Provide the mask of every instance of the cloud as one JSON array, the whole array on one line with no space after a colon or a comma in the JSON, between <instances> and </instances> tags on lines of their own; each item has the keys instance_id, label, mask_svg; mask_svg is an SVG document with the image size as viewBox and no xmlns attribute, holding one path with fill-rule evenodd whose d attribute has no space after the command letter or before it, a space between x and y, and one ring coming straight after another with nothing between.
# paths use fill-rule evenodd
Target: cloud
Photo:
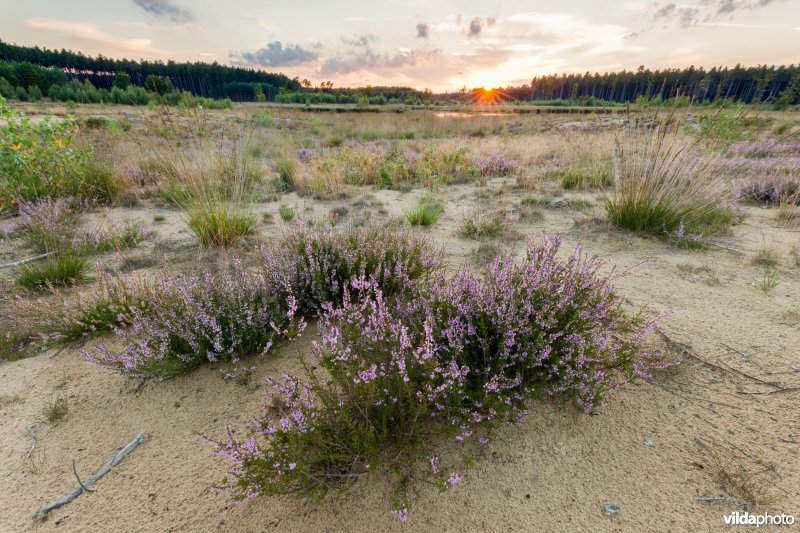
<instances>
[{"instance_id":1,"label":"cloud","mask_svg":"<svg viewBox=\"0 0 800 533\"><path fill-rule=\"evenodd\" d=\"M367 48L357 51L353 51L325 60L319 70L319 74L324 76L339 75L362 71L375 71L398 69L416 66L419 62L429 60L440 54L440 50L401 49L395 52L380 53Z\"/></svg>"},{"instance_id":2,"label":"cloud","mask_svg":"<svg viewBox=\"0 0 800 533\"><path fill-rule=\"evenodd\" d=\"M419 22L416 26L417 34L417 38L422 38L427 39L430 34L430 27L427 23Z\"/></svg>"},{"instance_id":3,"label":"cloud","mask_svg":"<svg viewBox=\"0 0 800 533\"><path fill-rule=\"evenodd\" d=\"M651 18L654 23L676 24L681 27L686 28L710 23L722 17L731 17L739 13L768 6L785 0L700 0L692 4L677 4L672 2L662 3L656 2L654 6L655 10Z\"/></svg>"},{"instance_id":4,"label":"cloud","mask_svg":"<svg viewBox=\"0 0 800 533\"><path fill-rule=\"evenodd\" d=\"M342 37L342 41L346 44L352 46L361 47L365 47L372 43L376 43L379 39L378 35L373 34L366 34L362 35L355 35L350 39Z\"/></svg>"},{"instance_id":5,"label":"cloud","mask_svg":"<svg viewBox=\"0 0 800 533\"><path fill-rule=\"evenodd\" d=\"M100 53L104 54L115 53L121 55L134 53L144 56L165 56L165 52L152 47L152 40L141 38L124 39L113 36L104 32L94 25L89 23L66 21L47 18L38 18L25 20L25 27L53 32L66 37L92 44L98 48Z\"/></svg>"},{"instance_id":6,"label":"cloud","mask_svg":"<svg viewBox=\"0 0 800 533\"><path fill-rule=\"evenodd\" d=\"M164 18L179 24L190 22L195 19L194 14L190 11L175 4L170 0L133 0L134 4L140 7L145 11L158 18Z\"/></svg>"},{"instance_id":7,"label":"cloud","mask_svg":"<svg viewBox=\"0 0 800 533\"><path fill-rule=\"evenodd\" d=\"M470 22L468 28L468 36L471 38L477 38L480 34L483 28L483 25L480 17L474 17Z\"/></svg>"},{"instance_id":8,"label":"cloud","mask_svg":"<svg viewBox=\"0 0 800 533\"><path fill-rule=\"evenodd\" d=\"M233 64L245 66L277 67L295 65L312 61L318 59L318 53L307 50L296 44L284 44L279 41L274 41L269 43L265 46L253 52L242 51L238 53L229 53Z\"/></svg>"}]
</instances>

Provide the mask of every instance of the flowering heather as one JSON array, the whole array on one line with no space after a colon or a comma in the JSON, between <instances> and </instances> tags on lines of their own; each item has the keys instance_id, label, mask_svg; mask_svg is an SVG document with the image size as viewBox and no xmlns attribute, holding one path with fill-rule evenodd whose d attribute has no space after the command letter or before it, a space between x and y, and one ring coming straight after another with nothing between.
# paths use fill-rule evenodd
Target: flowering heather
<instances>
[{"instance_id":1,"label":"flowering heather","mask_svg":"<svg viewBox=\"0 0 800 533\"><path fill-rule=\"evenodd\" d=\"M74 251L78 253L97 253L117 249L133 248L151 235L150 229L136 223L125 223L121 227L112 221L91 228L81 224L81 213L63 199L41 198L33 203L19 198L19 220L14 231L25 239L30 247L40 252L53 251Z\"/></svg>"},{"instance_id":2,"label":"flowering heather","mask_svg":"<svg viewBox=\"0 0 800 533\"><path fill-rule=\"evenodd\" d=\"M83 353L88 360L107 365L124 373L147 376L171 377L208 361L224 360L234 362L244 355L266 353L276 340L294 336L303 330L303 319L295 315L298 306L291 294L283 296L282 288L271 285L267 276L250 273L237 261L222 265L218 270L159 279L151 289L159 297L155 303L127 306L128 315L120 317L121 326L114 331L126 341L123 351L115 352L102 345L95 351Z\"/></svg>"},{"instance_id":3,"label":"flowering heather","mask_svg":"<svg viewBox=\"0 0 800 533\"><path fill-rule=\"evenodd\" d=\"M69 205L66 200L59 198L55 199L44 198L34 202L18 198L18 210L19 218L15 229L15 233L22 235L32 249L41 252L66 249L71 247L74 240L78 237L79 215Z\"/></svg>"},{"instance_id":4,"label":"flowering heather","mask_svg":"<svg viewBox=\"0 0 800 533\"><path fill-rule=\"evenodd\" d=\"M438 428L456 434L456 440L468 439L480 425L519 421L531 401L545 394L571 398L587 413L602 403L608 392L633 379L648 377L648 369L669 366L659 356L643 349L640 342L655 327L655 321L645 324L626 314L611 282L621 274L600 275L603 263L582 253L578 247L568 259L556 258L562 239L545 235L529 244L527 257L520 263L497 258L483 277L465 269L450 279L439 273L394 298L388 298L375 281L362 276L353 279L338 305L324 303L320 322L321 340L313 346L312 355L324 372L324 377L310 369L307 383L287 374L282 382L270 382L273 408L255 420L245 438L229 427L227 440L213 441L215 452L235 462L227 485L237 500L291 492L323 494L329 489L368 473L370 466L397 455L410 445L420 446L424 420L438 421ZM452 472L443 486L457 485L462 476ZM435 476L441 471L435 456L430 461Z\"/></svg>"},{"instance_id":5,"label":"flowering heather","mask_svg":"<svg viewBox=\"0 0 800 533\"><path fill-rule=\"evenodd\" d=\"M261 250L255 270L249 270L237 261L224 264L219 270L207 270L194 274L185 274L144 282L105 282L93 295L72 304L52 328L69 339L101 327L111 328L127 342L124 350L115 353L103 346L87 358L126 373L169 377L207 361L225 360L235 362L242 356L265 353L278 340L293 336L303 330L304 318L313 317L325 302L342 302L344 288L353 276L370 276L389 294L408 287L438 265L438 258L428 240L385 228L348 228L341 232L301 225L281 241Z\"/></svg>"},{"instance_id":6,"label":"flowering heather","mask_svg":"<svg viewBox=\"0 0 800 533\"><path fill-rule=\"evenodd\" d=\"M512 174L517 171L519 166L518 162L514 159L504 157L498 152L494 152L479 160L476 164L476 168L481 176L504 176Z\"/></svg>"},{"instance_id":7,"label":"flowering heather","mask_svg":"<svg viewBox=\"0 0 800 533\"><path fill-rule=\"evenodd\" d=\"M744 181L737 186L735 192L738 198L743 201L749 201L773 205L788 204L800 205L800 173L786 174L774 172L767 175Z\"/></svg>"},{"instance_id":8,"label":"flowering heather","mask_svg":"<svg viewBox=\"0 0 800 533\"><path fill-rule=\"evenodd\" d=\"M104 272L100 274L97 282L94 287L74 298L62 301L60 306L46 312L45 329L51 333L54 339L65 341L75 340L96 333L129 326L134 309L144 313L150 308L171 305L168 301L170 292L163 290L170 287L157 279L142 275L131 275L127 276Z\"/></svg>"},{"instance_id":9,"label":"flowering heather","mask_svg":"<svg viewBox=\"0 0 800 533\"><path fill-rule=\"evenodd\" d=\"M324 303L341 303L344 289L353 277L364 276L375 279L385 293L390 294L402 290L440 265L440 256L429 239L405 230L376 226L358 228L350 226L338 231L332 228L316 227L304 222L284 236L280 241L261 250L259 267L275 286L289 287L305 317L317 312Z\"/></svg>"},{"instance_id":10,"label":"flowering heather","mask_svg":"<svg viewBox=\"0 0 800 533\"><path fill-rule=\"evenodd\" d=\"M297 158L302 161L308 161L312 159L318 155L318 151L314 149L310 148L299 148L294 152Z\"/></svg>"},{"instance_id":11,"label":"flowering heather","mask_svg":"<svg viewBox=\"0 0 800 533\"><path fill-rule=\"evenodd\" d=\"M739 156L749 158L769 158L785 156L796 157L800 157L800 143L781 141L772 138L760 140L738 142L734 144L729 148L727 153L732 156Z\"/></svg>"}]
</instances>

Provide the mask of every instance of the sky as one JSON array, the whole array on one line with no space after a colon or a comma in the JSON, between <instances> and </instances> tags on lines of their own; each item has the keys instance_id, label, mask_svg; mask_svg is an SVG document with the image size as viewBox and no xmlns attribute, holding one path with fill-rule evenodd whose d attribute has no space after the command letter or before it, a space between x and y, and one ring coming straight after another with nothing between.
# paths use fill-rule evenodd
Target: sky
<instances>
[{"instance_id":1,"label":"sky","mask_svg":"<svg viewBox=\"0 0 800 533\"><path fill-rule=\"evenodd\" d=\"M0 21L0 38L6 42L77 51L116 58L207 61L279 72L318 84L330 80L335 86L402 85L437 91L526 84L536 75L630 70L642 65L649 68L800 63L800 0L566 0L543 2L532 0L465 1L455 0L338 0L334 1L212 0L5 0Z\"/></svg>"}]
</instances>

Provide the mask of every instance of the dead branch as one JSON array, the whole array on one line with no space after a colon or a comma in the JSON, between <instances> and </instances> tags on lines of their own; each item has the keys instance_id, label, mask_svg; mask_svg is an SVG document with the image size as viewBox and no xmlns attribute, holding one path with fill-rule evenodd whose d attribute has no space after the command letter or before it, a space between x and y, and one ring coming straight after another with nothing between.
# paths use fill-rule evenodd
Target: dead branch
<instances>
[{"instance_id":1,"label":"dead branch","mask_svg":"<svg viewBox=\"0 0 800 533\"><path fill-rule=\"evenodd\" d=\"M113 467L120 463L122 459L134 450L141 443L149 439L148 433L140 433L123 448L119 451L92 477L83 483L78 480L80 486L68 494L50 504L43 507L36 513L36 517L43 520L49 512L62 506L70 502L79 496L85 491L88 491L91 485L107 474ZM74 470L77 479L77 474Z\"/></svg>"},{"instance_id":2,"label":"dead branch","mask_svg":"<svg viewBox=\"0 0 800 533\"><path fill-rule=\"evenodd\" d=\"M19 260L6 264L0 265L0 269L3 269L21 265L26 263L45 258L54 254L56 252L49 252L36 256Z\"/></svg>"},{"instance_id":3,"label":"dead branch","mask_svg":"<svg viewBox=\"0 0 800 533\"><path fill-rule=\"evenodd\" d=\"M27 431L30 433L32 440L32 444L26 456L26 460L30 459L31 456L35 448L37 443L37 439L36 435L34 431L31 427L26 427Z\"/></svg>"},{"instance_id":4,"label":"dead branch","mask_svg":"<svg viewBox=\"0 0 800 533\"><path fill-rule=\"evenodd\" d=\"M77 472L75 459L73 457L72 464L73 472L76 479L81 489L85 492L90 492L90 493L94 492L94 490L89 488L84 485L80 478L80 477Z\"/></svg>"}]
</instances>

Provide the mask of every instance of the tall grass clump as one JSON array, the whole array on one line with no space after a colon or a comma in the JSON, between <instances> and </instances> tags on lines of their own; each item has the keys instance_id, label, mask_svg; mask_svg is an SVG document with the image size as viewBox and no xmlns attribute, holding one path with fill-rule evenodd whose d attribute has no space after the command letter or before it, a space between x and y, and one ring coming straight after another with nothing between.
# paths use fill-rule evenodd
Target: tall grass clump
<instances>
[{"instance_id":1,"label":"tall grass clump","mask_svg":"<svg viewBox=\"0 0 800 533\"><path fill-rule=\"evenodd\" d=\"M54 329L70 339L109 325L124 340L125 348L117 352L103 346L85 356L89 359L125 373L144 376L171 377L209 361L238 361L242 356L266 353L275 342L300 334L307 318L313 317L325 302L340 302L346 284L353 276L367 275L378 280L389 293L427 274L438 264L437 256L427 240L381 228L353 228L340 232L301 225L282 240L262 249L248 269L239 261L224 262L219 268L159 278L146 284L110 285L94 293L94 298L80 300L63 314L70 319L55 325Z\"/></svg>"},{"instance_id":2,"label":"tall grass clump","mask_svg":"<svg viewBox=\"0 0 800 533\"><path fill-rule=\"evenodd\" d=\"M665 236L678 233L696 237L723 234L735 220L734 197L728 182L729 172L724 166L716 164L716 158L702 153L698 142L681 136L666 125L670 122L668 116L665 124L654 123L643 131L631 130L616 139L614 163L615 178L613 190L605 197L605 210L610 221L621 228L648 234Z\"/></svg>"},{"instance_id":3,"label":"tall grass clump","mask_svg":"<svg viewBox=\"0 0 800 533\"><path fill-rule=\"evenodd\" d=\"M181 208L181 215L193 235L205 246L233 246L254 232L257 216L250 203L253 185L260 174L252 157L248 156L245 148L235 144L227 151L218 151L206 155L196 154L193 159L187 154L179 162L169 183L170 198Z\"/></svg>"},{"instance_id":4,"label":"tall grass clump","mask_svg":"<svg viewBox=\"0 0 800 533\"><path fill-rule=\"evenodd\" d=\"M84 281L87 277L88 262L85 258L72 252L68 251L49 256L42 260L26 263L18 267L15 282L24 288L41 290L53 286L71 286Z\"/></svg>"},{"instance_id":5,"label":"tall grass clump","mask_svg":"<svg viewBox=\"0 0 800 533\"><path fill-rule=\"evenodd\" d=\"M419 201L415 207L403 211L406 218L412 226L419 226L428 227L433 225L438 219L443 210L442 205L434 200L425 198Z\"/></svg>"},{"instance_id":6,"label":"tall grass clump","mask_svg":"<svg viewBox=\"0 0 800 533\"><path fill-rule=\"evenodd\" d=\"M668 366L659 355L648 352L641 343L654 326L628 314L612 283L620 274L602 275L603 263L577 250L565 260L556 257L562 239L546 236L530 242L524 261L496 258L483 276L465 269L451 279L437 274L425 283L410 285L390 297L370 278L361 276L350 281L339 304L324 304L320 324L322 340L313 346L305 378L285 374L282 381L268 381L270 405L241 436L229 426L226 440L212 441L217 452L235 463L225 483L237 501L263 495L297 493L321 496L391 462L402 483L413 457L428 452L436 434L449 435L459 441L485 437L494 425L519 422L533 400L551 396L573 399L585 413L601 405L609 392L634 379L648 377L649 368ZM433 476L443 489L460 481L460 474L442 475L433 460ZM394 502L404 519L408 501Z\"/></svg>"}]
</instances>

